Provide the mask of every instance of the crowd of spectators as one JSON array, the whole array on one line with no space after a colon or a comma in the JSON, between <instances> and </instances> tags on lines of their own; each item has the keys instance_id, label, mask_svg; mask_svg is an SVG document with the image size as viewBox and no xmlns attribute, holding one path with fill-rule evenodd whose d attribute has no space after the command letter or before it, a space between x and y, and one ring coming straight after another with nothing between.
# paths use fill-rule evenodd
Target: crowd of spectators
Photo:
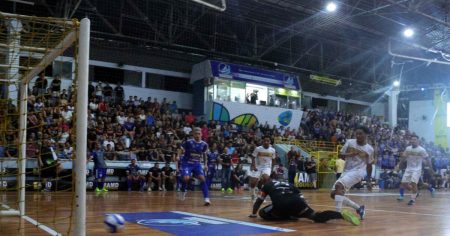
<instances>
[{"instance_id":1,"label":"crowd of spectators","mask_svg":"<svg viewBox=\"0 0 450 236\"><path fill-rule=\"evenodd\" d=\"M208 122L202 118L197 118L190 112L179 110L176 102L165 98L160 101L149 96L145 99L134 96L125 97L124 89L120 84L114 85L98 83L89 85L88 124L88 149L104 156L106 160L130 160L162 162L173 162L181 141L189 137L194 127L201 127L202 137L211 146L216 145L219 154L226 149L234 165L247 163L251 161L250 155L261 140L263 136L268 135L274 138L313 140L342 144L348 139L354 137L354 129L359 125L364 125L370 128L369 143L374 147L377 165L383 169L393 169L398 162L400 152L404 150L411 133L406 129L399 127L392 129L378 117L341 112L333 112L315 109L304 112L300 127L296 129L272 126L265 123L252 128L238 126L230 123ZM75 137L71 130L73 126L73 115L75 103L73 88L61 89L61 80L57 75L49 84L44 75L40 75L30 90L28 98L28 131L27 154L29 158L37 157L45 140L49 141L51 148L59 159L69 159L74 155L72 146ZM422 139L422 144L431 157L434 173L441 176L443 186L448 180L448 174L445 170L449 164L449 151ZM17 156L18 137L13 130L17 130L18 124L17 119L9 117L9 121L4 121L7 125L7 129L0 141L0 156L13 157ZM277 171L282 172L289 163L284 163L277 157ZM11 101L7 106L8 110L17 111L17 107ZM287 173L277 173L281 176ZM432 179L439 179L435 175Z\"/></svg>"}]
</instances>

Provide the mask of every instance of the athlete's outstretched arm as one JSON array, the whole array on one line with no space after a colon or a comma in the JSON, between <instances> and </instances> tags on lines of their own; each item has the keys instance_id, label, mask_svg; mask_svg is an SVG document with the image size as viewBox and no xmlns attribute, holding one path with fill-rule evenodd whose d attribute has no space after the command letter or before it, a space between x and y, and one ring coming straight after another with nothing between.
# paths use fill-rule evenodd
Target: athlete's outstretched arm
<instances>
[{"instance_id":1,"label":"athlete's outstretched arm","mask_svg":"<svg viewBox=\"0 0 450 236\"><path fill-rule=\"evenodd\" d=\"M260 197L258 197L255 202L253 206L252 214L250 215L249 216L249 217L254 218L256 218L256 214L258 211L260 207L264 201L264 199Z\"/></svg>"}]
</instances>

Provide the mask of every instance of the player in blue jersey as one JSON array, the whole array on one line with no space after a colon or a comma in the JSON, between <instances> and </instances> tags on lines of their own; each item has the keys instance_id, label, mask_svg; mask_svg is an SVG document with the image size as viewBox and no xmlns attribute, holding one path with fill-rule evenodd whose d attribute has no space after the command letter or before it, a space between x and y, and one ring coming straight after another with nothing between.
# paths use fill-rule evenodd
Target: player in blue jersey
<instances>
[{"instance_id":1,"label":"player in blue jersey","mask_svg":"<svg viewBox=\"0 0 450 236\"><path fill-rule=\"evenodd\" d=\"M211 186L212 181L216 173L219 156L218 152L217 151L217 145L218 144L214 143L211 148L207 155L207 163L208 169L207 176L207 180L206 180L208 188L208 190Z\"/></svg>"},{"instance_id":2,"label":"player in blue jersey","mask_svg":"<svg viewBox=\"0 0 450 236\"><path fill-rule=\"evenodd\" d=\"M91 152L90 156L90 160L93 160L94 164L94 173L95 177L94 184L94 188L96 192L108 192L104 185L105 180L107 171L107 165L104 158L104 152L101 147L100 144L96 144L96 145L95 149Z\"/></svg>"},{"instance_id":3,"label":"player in blue jersey","mask_svg":"<svg viewBox=\"0 0 450 236\"><path fill-rule=\"evenodd\" d=\"M195 138L186 140L181 146L181 150L178 154L179 158L183 153L183 157L181 160L181 174L183 182L181 192L182 190L182 201L185 197L188 183L192 174L201 182L201 187L203 194L204 198L205 206L209 206L211 204L210 200L208 196L208 187L206 183L205 175L201 163L203 161L206 173L207 171L206 154L208 150L208 144L201 139L202 136L200 127L193 130L193 137Z\"/></svg>"}]
</instances>

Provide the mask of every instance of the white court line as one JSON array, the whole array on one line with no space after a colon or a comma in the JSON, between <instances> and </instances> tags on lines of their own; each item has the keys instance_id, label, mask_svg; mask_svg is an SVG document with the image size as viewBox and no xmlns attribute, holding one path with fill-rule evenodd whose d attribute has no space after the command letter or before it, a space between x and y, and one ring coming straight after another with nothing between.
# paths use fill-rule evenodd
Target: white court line
<instances>
[{"instance_id":1,"label":"white court line","mask_svg":"<svg viewBox=\"0 0 450 236\"><path fill-rule=\"evenodd\" d=\"M364 192L362 193L346 193L346 195L350 196L367 197L377 197L394 196L398 196L399 194L400 193L382 192L368 192L364 193ZM439 195L450 195L450 192L437 192L434 194ZM405 196L411 195L413 194L408 193L404 193ZM423 194L427 194L425 193L421 193L421 195Z\"/></svg>"},{"instance_id":2,"label":"white court line","mask_svg":"<svg viewBox=\"0 0 450 236\"><path fill-rule=\"evenodd\" d=\"M180 214L194 216L208 219L232 223L259 228L272 230L282 232L295 232L295 230L288 229L284 228L275 227L247 222L234 220L221 218L217 217L203 215L186 212L178 211L171 211L171 212Z\"/></svg>"},{"instance_id":3,"label":"white court line","mask_svg":"<svg viewBox=\"0 0 450 236\"><path fill-rule=\"evenodd\" d=\"M366 209L366 211L382 212L393 213L399 214L416 215L432 216L437 217L450 217L450 215L440 215L436 214L420 213L409 212L397 211L386 210L376 209ZM335 208L335 206L326 205L316 204L307 204L313 206L318 206L331 208Z\"/></svg>"},{"instance_id":4,"label":"white court line","mask_svg":"<svg viewBox=\"0 0 450 236\"><path fill-rule=\"evenodd\" d=\"M23 216L22 218L32 224L51 235L56 236L61 236L63 235L59 233L45 225L40 223L37 221L28 216ZM3 204L1 204L1 208L2 207L8 210L9 210L13 209L7 205Z\"/></svg>"}]
</instances>

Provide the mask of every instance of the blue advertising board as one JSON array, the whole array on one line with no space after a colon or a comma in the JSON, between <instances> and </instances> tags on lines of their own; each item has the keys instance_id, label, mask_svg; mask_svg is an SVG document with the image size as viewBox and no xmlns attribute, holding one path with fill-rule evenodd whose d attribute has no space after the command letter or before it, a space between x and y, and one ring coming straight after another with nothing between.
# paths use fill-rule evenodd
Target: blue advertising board
<instances>
[{"instance_id":1,"label":"blue advertising board","mask_svg":"<svg viewBox=\"0 0 450 236\"><path fill-rule=\"evenodd\" d=\"M247 66L228 63L219 61L215 61L211 60L211 69L213 77L218 77L226 79L242 81L276 87L289 89L300 90L301 88L299 82L298 76L294 74L288 73L284 73L276 71L265 70Z\"/></svg>"},{"instance_id":2,"label":"blue advertising board","mask_svg":"<svg viewBox=\"0 0 450 236\"><path fill-rule=\"evenodd\" d=\"M168 233L170 234L182 236L189 236L232 235L251 235L275 233L286 232L294 232L294 230L264 225L241 221L227 219L185 212L175 211L169 212L151 212L121 213L121 214L127 222L136 224Z\"/></svg>"}]
</instances>

